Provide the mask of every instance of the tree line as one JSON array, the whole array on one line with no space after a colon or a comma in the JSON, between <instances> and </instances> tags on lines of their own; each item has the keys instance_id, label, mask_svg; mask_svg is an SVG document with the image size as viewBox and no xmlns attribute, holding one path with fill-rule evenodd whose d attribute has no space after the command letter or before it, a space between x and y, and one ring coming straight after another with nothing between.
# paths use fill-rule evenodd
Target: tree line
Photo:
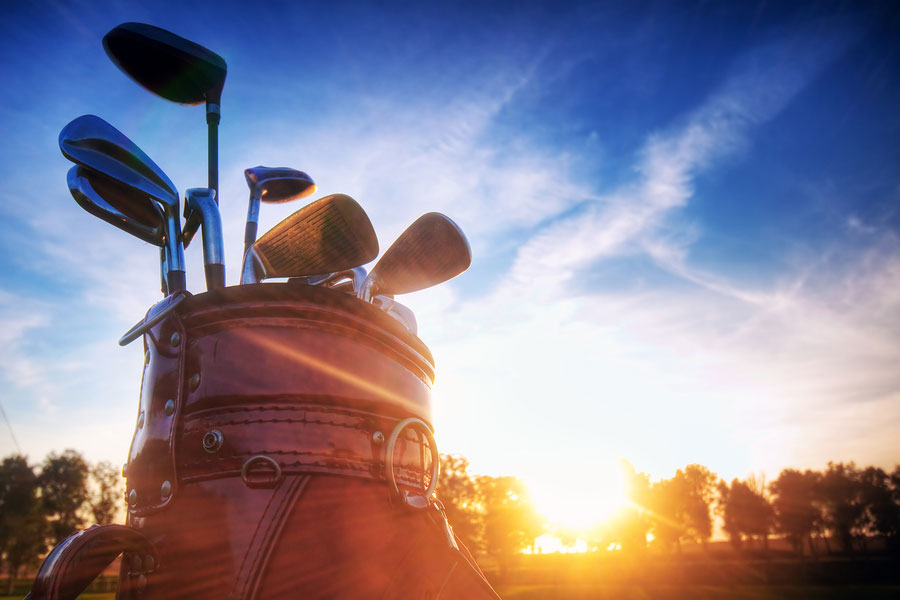
<instances>
[{"instance_id":1,"label":"tree line","mask_svg":"<svg viewBox=\"0 0 900 600\"><path fill-rule=\"evenodd\" d=\"M441 455L441 469L437 490L455 532L474 553L494 558L503 571L515 554L534 548L536 538L550 532L567 545L582 537L593 550L614 549L639 555L652 547L666 553L680 551L684 541L706 548L718 524L736 550L742 552L767 552L770 538L775 535L787 541L796 553L816 556L818 546L828 552L868 552L875 539L887 551L900 553L900 465L890 473L876 467L859 468L853 463L829 463L823 471L786 469L768 484L761 475L726 482L703 465L693 464L677 471L673 477L655 480L624 462L627 504L617 515L587 532L568 531L544 520L532 503L525 483L513 476L494 477L470 474L468 460L461 456ZM23 455L8 456L0 464L0 557L12 583L23 567L35 567L49 549L75 531L94 523L106 524L119 520L124 507L122 477L109 462L88 463L79 452L68 450L49 454L40 465L31 465Z\"/></svg>"},{"instance_id":2,"label":"tree line","mask_svg":"<svg viewBox=\"0 0 900 600\"><path fill-rule=\"evenodd\" d=\"M476 552L492 555L502 564L515 554L530 548L539 534L552 533L571 545L579 536L593 549L616 549L628 553L642 553L653 547L662 552L680 552L683 541L695 543L705 548L715 532L716 518L736 551L768 552L769 537L778 536L786 540L797 554L817 554L815 537L828 552L867 552L872 541L877 539L887 551L900 552L900 465L889 474L879 467L858 468L854 463L829 463L824 471L785 469L768 485L761 475L726 482L702 464L693 464L677 471L674 476L651 482L649 475L624 462L627 504L616 516L587 532L569 532L543 520L530 502L525 484L513 477L491 477L470 475L468 463L464 457L443 455L438 490L454 528L467 545Z\"/></svg>"},{"instance_id":3,"label":"tree line","mask_svg":"<svg viewBox=\"0 0 900 600\"><path fill-rule=\"evenodd\" d=\"M36 567L44 553L74 532L93 523L105 524L116 521L123 506L124 484L117 469L105 460L91 465L79 452L69 449L59 454L50 452L40 465L31 465L25 456L13 455L5 458L0 465L0 559L8 575L8 594L12 593L14 581L23 567Z\"/></svg>"}]
</instances>

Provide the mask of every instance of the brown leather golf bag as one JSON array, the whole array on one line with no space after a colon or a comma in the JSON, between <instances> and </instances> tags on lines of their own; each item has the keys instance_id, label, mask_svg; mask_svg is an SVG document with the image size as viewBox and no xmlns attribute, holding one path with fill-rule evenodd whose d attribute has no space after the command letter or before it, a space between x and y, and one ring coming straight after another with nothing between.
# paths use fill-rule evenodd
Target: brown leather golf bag
<instances>
[{"instance_id":1,"label":"brown leather golf bag","mask_svg":"<svg viewBox=\"0 0 900 600\"><path fill-rule=\"evenodd\" d=\"M57 546L41 567L30 598L74 598L118 554L124 551L117 599L241 599L283 598L464 599L498 598L467 551L453 534L434 491L439 458L431 430L429 396L435 368L429 350L400 323L371 305L334 290L304 285L266 284L233 287L194 296L181 291L152 309L144 321L145 364L137 423L126 469L128 514L126 526L100 526L78 533Z\"/></svg>"}]
</instances>

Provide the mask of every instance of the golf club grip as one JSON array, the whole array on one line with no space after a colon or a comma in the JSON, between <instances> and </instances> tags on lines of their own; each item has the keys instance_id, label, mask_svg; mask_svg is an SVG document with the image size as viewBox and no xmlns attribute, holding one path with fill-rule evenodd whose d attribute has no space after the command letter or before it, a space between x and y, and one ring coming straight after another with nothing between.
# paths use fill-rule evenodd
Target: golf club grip
<instances>
[{"instance_id":1,"label":"golf club grip","mask_svg":"<svg viewBox=\"0 0 900 600\"><path fill-rule=\"evenodd\" d=\"M204 264L206 282L208 291L225 287L225 269L223 264Z\"/></svg>"},{"instance_id":2,"label":"golf club grip","mask_svg":"<svg viewBox=\"0 0 900 600\"><path fill-rule=\"evenodd\" d=\"M170 270L167 274L167 286L170 295L177 291L186 290L186 275L184 270Z\"/></svg>"}]
</instances>

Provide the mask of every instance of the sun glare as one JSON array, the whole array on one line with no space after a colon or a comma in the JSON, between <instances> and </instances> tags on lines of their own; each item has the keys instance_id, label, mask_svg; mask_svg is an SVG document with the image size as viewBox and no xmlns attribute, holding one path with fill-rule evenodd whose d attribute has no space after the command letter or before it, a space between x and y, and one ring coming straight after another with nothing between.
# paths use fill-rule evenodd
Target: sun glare
<instances>
[{"instance_id":1,"label":"sun glare","mask_svg":"<svg viewBox=\"0 0 900 600\"><path fill-rule=\"evenodd\" d=\"M610 460L595 465L591 473L572 473L559 470L533 477L524 478L537 511L553 525L565 528L576 534L586 531L613 518L627 503L624 474L618 461Z\"/></svg>"}]
</instances>

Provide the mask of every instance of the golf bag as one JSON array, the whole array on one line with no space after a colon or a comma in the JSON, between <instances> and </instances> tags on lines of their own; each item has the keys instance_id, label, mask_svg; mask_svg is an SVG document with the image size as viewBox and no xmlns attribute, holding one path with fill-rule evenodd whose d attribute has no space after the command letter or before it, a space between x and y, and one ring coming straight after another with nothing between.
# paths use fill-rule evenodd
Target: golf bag
<instances>
[{"instance_id":1,"label":"golf bag","mask_svg":"<svg viewBox=\"0 0 900 600\"><path fill-rule=\"evenodd\" d=\"M430 423L430 387L435 373L429 349L400 323L370 304L334 290L290 283L238 286L194 296L181 291L150 310L137 334L144 333L145 363L136 427L126 467L128 514L126 525L96 526L66 539L45 559L29 598L74 598L122 551L118 600L314 598L379 599L493 599L498 597L450 527L434 491L439 461Z\"/></svg>"}]
</instances>

